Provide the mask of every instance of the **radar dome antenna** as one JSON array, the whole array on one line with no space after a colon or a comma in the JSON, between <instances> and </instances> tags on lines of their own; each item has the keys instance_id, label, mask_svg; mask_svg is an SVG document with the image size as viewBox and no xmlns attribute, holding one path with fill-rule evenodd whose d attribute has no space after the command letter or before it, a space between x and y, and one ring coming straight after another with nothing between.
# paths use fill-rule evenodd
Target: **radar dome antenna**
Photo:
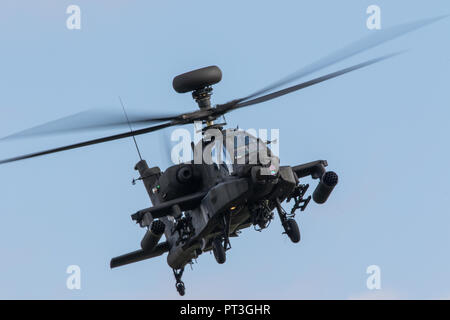
<instances>
[{"instance_id":1,"label":"radar dome antenna","mask_svg":"<svg viewBox=\"0 0 450 320\"><path fill-rule=\"evenodd\" d=\"M173 87L176 92L181 93L192 92L192 96L199 106L200 110L206 110L211 109L211 100L210 100L213 90L211 86L221 81L222 77L222 73L219 67L215 66L210 66L191 71L177 76L173 80ZM213 124L213 119L205 121L208 126Z\"/></svg>"}]
</instances>

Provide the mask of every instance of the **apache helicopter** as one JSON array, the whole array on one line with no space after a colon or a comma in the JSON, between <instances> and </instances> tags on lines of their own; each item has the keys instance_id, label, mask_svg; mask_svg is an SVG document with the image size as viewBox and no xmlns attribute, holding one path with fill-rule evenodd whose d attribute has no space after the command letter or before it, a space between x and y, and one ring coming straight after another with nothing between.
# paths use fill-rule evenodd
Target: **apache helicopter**
<instances>
[{"instance_id":1,"label":"apache helicopter","mask_svg":"<svg viewBox=\"0 0 450 320\"><path fill-rule=\"evenodd\" d=\"M285 232L293 243L300 242L300 232L294 216L297 210L304 211L311 199L320 204L325 203L338 182L338 175L332 171L326 171L327 161L319 160L295 166L279 166L279 159L269 148L271 141L263 141L247 132L236 129L224 129L225 123L214 123L217 119L234 110L264 102L325 81L390 58L399 53L382 56L275 92L270 91L411 31L443 18L439 17L397 26L364 38L316 62L285 78L246 97L223 104L211 105L212 86L222 80L222 71L215 65L182 74L173 79L173 87L177 93L191 93L200 110L176 115L153 116L143 115L129 119L122 103L125 118L112 120L90 117L88 123L75 125L73 116L58 120L14 134L3 139L22 137L33 135L100 127L129 125L130 131L70 145L2 160L2 164L129 137L133 138L140 156L135 136L174 126L190 124L198 121L202 123L202 138L197 144L191 143L194 160L173 165L162 171L157 166L150 168L142 158L135 166L147 191L153 206L136 212L131 216L134 221L147 230L141 242L141 249L113 258L109 264L113 268L159 256L167 252L167 263L173 270L176 282L176 288L180 295L185 295L185 286L181 279L185 267L204 252L212 251L217 262L221 264L226 261L226 253L231 247L229 238L238 236L242 229L254 226L259 230L265 229L274 217L273 211L276 210ZM214 149L216 154L224 153L232 161L228 163L215 162L207 163L195 161L205 148ZM319 181L312 195L305 197L309 185L300 183L300 179L309 176ZM290 212L286 212L281 205L285 201L293 200L294 204ZM160 121L158 125L132 130L132 125L143 125ZM162 234L166 240L161 242Z\"/></svg>"}]
</instances>

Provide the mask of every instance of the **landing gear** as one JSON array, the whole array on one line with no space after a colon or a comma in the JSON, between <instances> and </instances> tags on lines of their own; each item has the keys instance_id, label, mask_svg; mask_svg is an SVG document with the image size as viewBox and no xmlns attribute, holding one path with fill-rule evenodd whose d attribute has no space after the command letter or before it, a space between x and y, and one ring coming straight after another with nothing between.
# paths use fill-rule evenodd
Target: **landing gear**
<instances>
[{"instance_id":1,"label":"landing gear","mask_svg":"<svg viewBox=\"0 0 450 320\"><path fill-rule=\"evenodd\" d=\"M181 278L184 271L184 266L183 268L176 270L178 269L173 269L173 271L176 281L176 288L178 292L181 296L184 296L185 294L185 286L183 281L181 281Z\"/></svg>"},{"instance_id":2,"label":"landing gear","mask_svg":"<svg viewBox=\"0 0 450 320\"><path fill-rule=\"evenodd\" d=\"M230 228L231 214L232 213L228 212L223 214L223 235L217 237L212 240L212 247L215 259L216 259L217 263L221 264L225 263L226 259L226 251L232 248L229 239Z\"/></svg>"},{"instance_id":3,"label":"landing gear","mask_svg":"<svg viewBox=\"0 0 450 320\"><path fill-rule=\"evenodd\" d=\"M221 239L219 238L221 237L216 237L212 242L213 251L215 259L216 259L217 263L222 264L226 261L226 251Z\"/></svg>"},{"instance_id":4,"label":"landing gear","mask_svg":"<svg viewBox=\"0 0 450 320\"><path fill-rule=\"evenodd\" d=\"M176 288L178 292L181 296L184 296L185 294L185 286L183 282L178 283L176 284Z\"/></svg>"},{"instance_id":5,"label":"landing gear","mask_svg":"<svg viewBox=\"0 0 450 320\"><path fill-rule=\"evenodd\" d=\"M297 243L300 241L300 232L297 223L294 219L295 214L293 212L289 214L282 208L279 199L277 198L275 202L276 208L286 234L288 235L292 242Z\"/></svg>"}]
</instances>

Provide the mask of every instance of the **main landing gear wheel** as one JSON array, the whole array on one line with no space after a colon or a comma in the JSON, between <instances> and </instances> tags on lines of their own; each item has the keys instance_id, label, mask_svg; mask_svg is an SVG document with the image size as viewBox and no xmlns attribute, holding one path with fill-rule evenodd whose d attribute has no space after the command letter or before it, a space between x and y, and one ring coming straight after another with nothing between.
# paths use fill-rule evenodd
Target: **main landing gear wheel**
<instances>
[{"instance_id":1,"label":"main landing gear wheel","mask_svg":"<svg viewBox=\"0 0 450 320\"><path fill-rule=\"evenodd\" d=\"M222 240L219 238L215 238L212 243L213 251L215 259L216 259L217 263L222 264L226 261L226 254L224 245L222 244Z\"/></svg>"},{"instance_id":2,"label":"main landing gear wheel","mask_svg":"<svg viewBox=\"0 0 450 320\"><path fill-rule=\"evenodd\" d=\"M281 222L286 234L287 234L293 243L298 243L300 240L300 233L299 228L296 221L294 219L294 214L288 215L285 211L281 206L279 199L277 198L275 203Z\"/></svg>"},{"instance_id":3,"label":"main landing gear wheel","mask_svg":"<svg viewBox=\"0 0 450 320\"><path fill-rule=\"evenodd\" d=\"M282 224L284 229L286 233L289 237L293 243L298 243L300 240L301 239L300 232L297 222L293 219L286 219Z\"/></svg>"},{"instance_id":4,"label":"main landing gear wheel","mask_svg":"<svg viewBox=\"0 0 450 320\"><path fill-rule=\"evenodd\" d=\"M176 281L176 288L178 293L182 296L186 295L185 294L185 286L183 281L181 281L181 277L182 277L184 270L184 266L183 268L176 270L178 269L173 269L173 271Z\"/></svg>"}]
</instances>

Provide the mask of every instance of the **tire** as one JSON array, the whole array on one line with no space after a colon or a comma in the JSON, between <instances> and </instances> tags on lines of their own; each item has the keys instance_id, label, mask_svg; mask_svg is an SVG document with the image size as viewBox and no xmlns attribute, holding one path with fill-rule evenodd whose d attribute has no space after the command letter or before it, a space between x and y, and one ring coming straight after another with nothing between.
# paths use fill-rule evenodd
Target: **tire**
<instances>
[{"instance_id":1,"label":"tire","mask_svg":"<svg viewBox=\"0 0 450 320\"><path fill-rule=\"evenodd\" d=\"M178 283L177 285L176 283L176 288L178 292L181 295L179 296L184 296L185 294L185 288L184 284L180 283Z\"/></svg>"},{"instance_id":2,"label":"tire","mask_svg":"<svg viewBox=\"0 0 450 320\"><path fill-rule=\"evenodd\" d=\"M301 239L300 232L297 222L293 219L287 219L283 224L284 229L286 233L289 237L293 243L298 243L300 240Z\"/></svg>"},{"instance_id":3,"label":"tire","mask_svg":"<svg viewBox=\"0 0 450 320\"><path fill-rule=\"evenodd\" d=\"M217 263L222 264L226 261L226 254L225 249L220 238L215 238L212 243L213 250L214 256L217 262Z\"/></svg>"}]
</instances>

